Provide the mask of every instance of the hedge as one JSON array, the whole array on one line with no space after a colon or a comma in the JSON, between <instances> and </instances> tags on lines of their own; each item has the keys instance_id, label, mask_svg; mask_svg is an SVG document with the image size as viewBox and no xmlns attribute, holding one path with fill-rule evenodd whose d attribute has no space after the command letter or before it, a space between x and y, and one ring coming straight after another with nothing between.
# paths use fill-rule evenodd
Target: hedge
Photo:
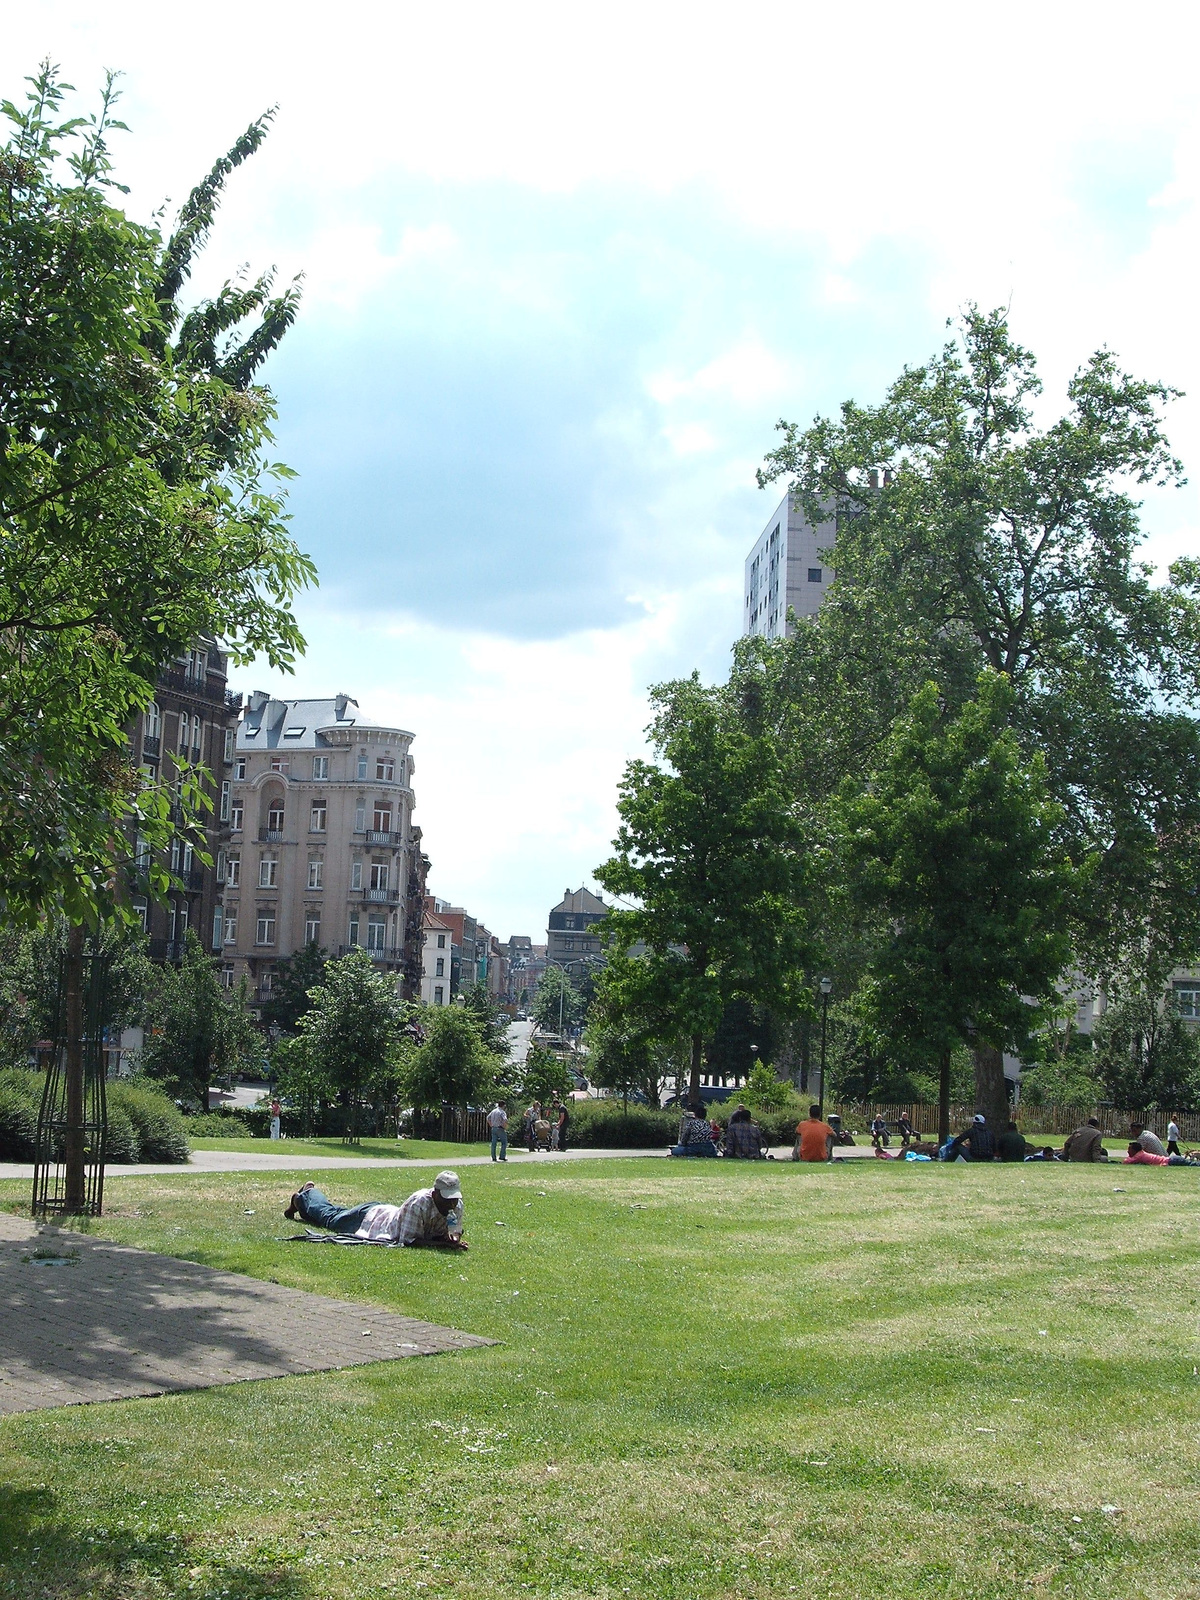
<instances>
[{"instance_id":1,"label":"hedge","mask_svg":"<svg viewBox=\"0 0 1200 1600\"><path fill-rule=\"evenodd\" d=\"M185 1125L188 1136L194 1138L243 1140L255 1136L245 1117L237 1112L221 1110L187 1116Z\"/></svg>"},{"instance_id":2,"label":"hedge","mask_svg":"<svg viewBox=\"0 0 1200 1600\"><path fill-rule=\"evenodd\" d=\"M107 1084L108 1124L107 1160L114 1165L146 1163L186 1164L190 1153L183 1119L172 1102L156 1087L143 1083L115 1080ZM34 1158L37 1120L45 1080L43 1072L13 1068L0 1074L0 1159L28 1161Z\"/></svg>"}]
</instances>

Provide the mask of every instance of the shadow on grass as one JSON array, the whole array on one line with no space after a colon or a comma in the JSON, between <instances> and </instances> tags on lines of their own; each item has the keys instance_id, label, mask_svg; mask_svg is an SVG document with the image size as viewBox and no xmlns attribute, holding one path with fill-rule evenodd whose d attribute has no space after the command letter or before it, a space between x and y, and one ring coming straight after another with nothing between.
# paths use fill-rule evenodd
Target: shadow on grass
<instances>
[{"instance_id":1,"label":"shadow on grass","mask_svg":"<svg viewBox=\"0 0 1200 1600\"><path fill-rule=\"evenodd\" d=\"M222 1595L228 1600L307 1600L314 1592L307 1577L267 1552L259 1563L227 1562L207 1556L186 1533L174 1536L110 1525L68 1522L54 1493L44 1488L14 1489L0 1485L0 1575L5 1579L4 1594L23 1600L53 1596L57 1600L130 1600L138 1595L173 1596Z\"/></svg>"}]
</instances>

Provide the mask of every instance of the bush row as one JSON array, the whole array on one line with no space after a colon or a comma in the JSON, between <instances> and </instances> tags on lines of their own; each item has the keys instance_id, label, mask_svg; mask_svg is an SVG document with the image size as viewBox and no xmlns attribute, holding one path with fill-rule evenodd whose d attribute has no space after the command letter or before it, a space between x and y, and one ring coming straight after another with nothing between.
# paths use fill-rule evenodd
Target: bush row
<instances>
[{"instance_id":1,"label":"bush row","mask_svg":"<svg viewBox=\"0 0 1200 1600\"><path fill-rule=\"evenodd\" d=\"M145 1083L117 1080L107 1084L108 1131L107 1160L114 1164L160 1163L165 1164L186 1164L190 1153L184 1120L172 1102L158 1088ZM45 1078L41 1072L13 1068L0 1074L0 1159L29 1161L35 1154L37 1120Z\"/></svg>"}]
</instances>

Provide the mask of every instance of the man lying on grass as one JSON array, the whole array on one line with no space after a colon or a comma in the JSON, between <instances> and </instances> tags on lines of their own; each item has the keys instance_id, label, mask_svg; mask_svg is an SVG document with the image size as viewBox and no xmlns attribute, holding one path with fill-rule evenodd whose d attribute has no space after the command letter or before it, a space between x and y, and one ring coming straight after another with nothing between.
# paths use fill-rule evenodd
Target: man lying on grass
<instances>
[{"instance_id":1,"label":"man lying on grass","mask_svg":"<svg viewBox=\"0 0 1200 1600\"><path fill-rule=\"evenodd\" d=\"M327 1229L332 1233L377 1242L415 1247L426 1246L465 1250L469 1247L462 1237L463 1202L459 1177L452 1171L439 1172L431 1189L418 1189L399 1206L378 1202L366 1202L347 1207L338 1207L309 1180L292 1197L284 1216L289 1220L299 1219L309 1225Z\"/></svg>"}]
</instances>

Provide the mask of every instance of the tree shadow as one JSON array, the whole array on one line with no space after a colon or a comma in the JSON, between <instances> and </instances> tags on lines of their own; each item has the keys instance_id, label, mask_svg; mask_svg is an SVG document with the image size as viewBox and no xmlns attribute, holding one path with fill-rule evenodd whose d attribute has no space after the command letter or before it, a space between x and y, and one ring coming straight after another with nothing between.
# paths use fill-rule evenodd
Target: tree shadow
<instances>
[{"instance_id":1,"label":"tree shadow","mask_svg":"<svg viewBox=\"0 0 1200 1600\"><path fill-rule=\"evenodd\" d=\"M5 1594L26 1600L52 1595L58 1600L121 1600L134 1589L178 1597L225 1592L230 1600L307 1600L314 1592L308 1577L273 1557L260 1565L225 1561L207 1556L191 1536L134 1531L115 1523L67 1522L54 1493L46 1488L14 1489L0 1484L0 1573L7 1575Z\"/></svg>"}]
</instances>

